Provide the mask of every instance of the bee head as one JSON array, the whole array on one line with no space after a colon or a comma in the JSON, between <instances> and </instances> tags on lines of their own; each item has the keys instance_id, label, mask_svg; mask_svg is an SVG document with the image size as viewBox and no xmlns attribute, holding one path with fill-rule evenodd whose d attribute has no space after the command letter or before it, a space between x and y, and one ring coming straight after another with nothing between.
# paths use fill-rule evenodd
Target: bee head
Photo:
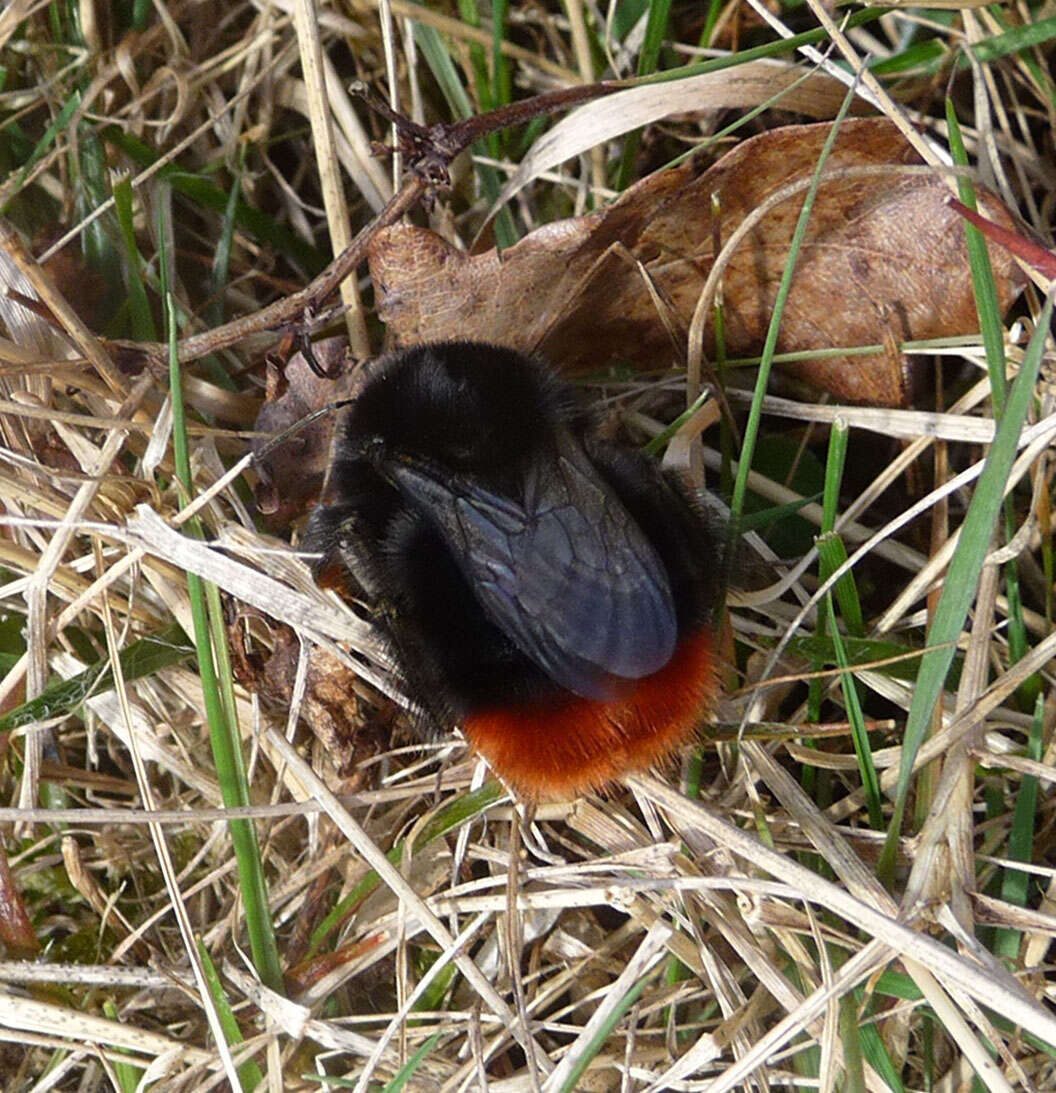
<instances>
[{"instance_id":1,"label":"bee head","mask_svg":"<svg viewBox=\"0 0 1056 1093\"><path fill-rule=\"evenodd\" d=\"M345 425L346 451L358 454L376 466L390 459L424 460L463 473L487 476L513 471L553 434L555 423L566 417L567 394L536 362L512 349L483 343L453 342L419 346L398 352L380 360L353 403Z\"/></svg>"}]
</instances>

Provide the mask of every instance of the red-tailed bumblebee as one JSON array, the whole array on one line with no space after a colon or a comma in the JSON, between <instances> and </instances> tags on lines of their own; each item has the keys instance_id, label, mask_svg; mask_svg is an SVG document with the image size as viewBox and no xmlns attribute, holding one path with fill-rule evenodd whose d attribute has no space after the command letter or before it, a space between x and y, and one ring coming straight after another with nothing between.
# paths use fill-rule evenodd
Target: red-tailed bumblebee
<instances>
[{"instance_id":1,"label":"red-tailed bumblebee","mask_svg":"<svg viewBox=\"0 0 1056 1093\"><path fill-rule=\"evenodd\" d=\"M714 692L715 670L710 625L721 551L695 496L679 478L640 454L622 451L599 439L570 392L543 364L507 347L450 341L403 350L376 361L339 425L326 489L308 524L305 547L322 555L316 579L371 602L418 703L436 728L460 727L472 746L506 782L531 799L575 794L664 759L692 734Z\"/></svg>"}]
</instances>

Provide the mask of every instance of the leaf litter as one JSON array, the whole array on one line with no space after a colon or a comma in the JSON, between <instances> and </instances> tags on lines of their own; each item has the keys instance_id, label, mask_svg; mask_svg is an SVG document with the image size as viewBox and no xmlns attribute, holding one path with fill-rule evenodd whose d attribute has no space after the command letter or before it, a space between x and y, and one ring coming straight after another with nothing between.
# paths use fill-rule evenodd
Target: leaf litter
<instances>
[{"instance_id":1,"label":"leaf litter","mask_svg":"<svg viewBox=\"0 0 1056 1093\"><path fill-rule=\"evenodd\" d=\"M260 819L273 914L293 958L321 915L353 897L286 999L248 980L238 951L240 899L224 827L194 819L216 796L196 674L163 658L146 677L122 681L128 721L115 695L57 711L47 730L23 727L9 739L3 888L14 945L0 965L0 1020L10 1049L0 1064L25 1089L47 1072L82 1089L108 1088L114 1069L148 1067L156 1088L203 1088L226 1075L200 999L188 990L190 958L171 924L171 900L181 900L219 968L252 1053L276 1088L317 1088L311 1070L364 1083L391 1079L414 1058L414 1088L724 1088L754 1080L830 1086L865 1046L864 1084L873 1089L955 1080L972 1064L990 1089L1050 1087L1053 1036L1045 995L1052 917L1046 812L1039 812L1028 869L1038 885L1024 909L1003 879L1020 780L1051 770L1048 715L1038 728L1014 690L1046 667L1035 656L1018 663L1004 637L1009 618L1020 618L1032 643L1050 636L1045 592L1049 470L1042 449L1018 507L1019 609L995 582L982 583L976 623L964 638L975 668L933 747L925 744L917 763L943 761L947 776L941 799L919 774L923 846L903 844L906 875L914 853L926 851L932 886L901 909L871 874L881 835L868 829L839 683L812 625L812 655L789 653L778 674L828 676L823 707L812 707L806 683L736 690L738 672L769 651L816 587L809 576L780 582L774 598L731 607L731 699L720 712L722 744L704 749L699 773L638 779L627 792L546 808L523 831L517 896L506 893L514 815L499 793L473 790L479 777L454 740L392 750L334 744L345 731L400 721L361 607L322 602L288 545L262 531L246 497L225 486L202 507L211 540L182 546L156 516L133 511L146 497L169 526L177 515L170 457L143 467L144 435L163 418L160 376L140 407L123 406L129 366L139 370L159 359L156 346L99 340L75 318L79 274L36 282L38 334L58 334L59 348L3 342L7 610L38 612L4 683L5 713L44 693L48 669L76 677L106 650L101 597L129 649L178 620L187 628L185 571L203 572L256 606L231 610L229 627L247 653L235 710L254 772L254 801L298 802L314 794L330 817ZM683 404L685 347L679 345L717 252L762 201L811 173L824 127L768 125L708 167L693 162L651 175L600 210L535 227L503 253L469 253L424 229L398 223L376 242L369 257L378 313L392 345L426 338L478 336L541 351L572 373L587 373L611 429L638 441L662 431ZM972 440L989 419L985 383L936 407L906 370L931 344L976 368L979 344L961 227L945 204L946 179L927 173L882 119L845 121L801 256L779 346L786 375L837 400L889 407L905 450L868 451L870 480L847 506L857 536L884 525L886 492L907 467L924 477L944 430ZM206 121L187 163L220 162L217 102L239 103L223 72L237 72L238 88L326 113L293 66L288 16L262 12L219 64L200 25L188 28L189 53L119 109L165 134L175 103L186 121ZM759 220L726 268L721 297L730 356L758 352L802 194L793 193ZM63 861L47 854L58 829L20 759L28 732L128 792L59 786L85 819L74 826L81 886L113 904L136 929L127 939L106 929L105 915L70 886ZM928 587L905 603L897 597L940 546L901 528L859 570L870 617L911 656L919 649ZM235 344L243 400L262 401L259 431L271 434L346 390L314 380L303 360L265 386L265 369L243 342ZM196 488L208 491L246 444L214 372L199 370L187 397L210 417L194 432ZM281 534L321 489L327 436L304 437L256 482ZM127 725L148 727L156 805L187 813L163 826L183 873L163 879L142 822L121 819L142 792L127 761ZM868 693L886 785L896 765L906 687L866 661L854 677ZM245 234L236 234L228 306L254 312L275 299L261 266L275 259ZM177 25L161 20L120 43L119 63L99 71L101 89L149 64ZM18 984L34 983L27 921L67 975L65 992L29 998ZM561 35L530 69L522 46L502 42L502 54L525 65L526 80L542 71L567 81L583 59ZM26 601L30 579L87 478L82 509L64 549L43 570L47 600ZM326 41L352 30L362 57L382 54L373 16L338 20L327 8ZM219 223L198 212L176 225L184 254L209 255ZM779 408L805 446L813 430L828 427L797 386ZM393 3L400 15L461 35L467 48L491 41L438 13ZM1000 311L1024 282L1000 249L990 247ZM446 235L467 245L483 222L484 205L458 205ZM275 187L273 205L294 225L315 215L294 186ZM100 447L128 414L127 455L97 475ZM300 721L315 727L328 743L298 731L316 770L298 766L281 733ZM1019 932L1011 975L987 950L988 930ZM171 986L136 990L128 974L148 959ZM25 186L63 184L47 149ZM695 110L670 124L692 139L710 122ZM1004 228L1016 227L1007 208L983 196L983 213ZM365 143L337 144L350 179ZM836 1043L819 1075L804 1048ZM82 967L113 975L102 1002ZM382 895L359 902L373 868L386 884ZM858 1020L835 1034L838 996ZM760 831L783 860L768 859L745 829ZM441 831L416 863L416 832ZM703 434L705 463L718 464L717 440ZM981 448L951 449L959 465L978 460ZM342 365L342 342L312 352ZM754 479L784 504L787 484ZM376 210L381 190L377 171L364 205ZM63 154L75 148L75 128L57 134ZM709 807L707 817L683 790L696 786ZM151 229L138 223L139 246L152 254ZM186 264L183 291L195 302L196 281ZM340 84L326 83L348 125ZM1022 132L1001 144L1023 158ZM1023 344L1005 332L1014 369ZM264 270L290 282L291 265Z\"/></svg>"}]
</instances>

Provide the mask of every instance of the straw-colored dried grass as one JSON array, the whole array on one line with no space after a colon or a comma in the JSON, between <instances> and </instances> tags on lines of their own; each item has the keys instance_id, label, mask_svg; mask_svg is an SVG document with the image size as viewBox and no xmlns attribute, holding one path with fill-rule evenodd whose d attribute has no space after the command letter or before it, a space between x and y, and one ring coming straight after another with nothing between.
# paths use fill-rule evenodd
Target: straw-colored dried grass
<instances>
[{"instance_id":1,"label":"straw-colored dried grass","mask_svg":"<svg viewBox=\"0 0 1056 1093\"><path fill-rule=\"evenodd\" d=\"M1019 479L1016 539L1030 649L1018 663L1009 653L1007 592L995 564L984 568L962 647L963 671L919 757L913 811L890 889L873 874L884 836L870 826L836 672L820 673L826 725L807 725L803 657L761 666L792 625L813 633L816 557L730 599L739 663L699 771L699 802L684 793L686 770L634 777L613 793L524 814L500 795L394 863L384 854L475 791L483 774L454 739L373 759L348 782L296 723L305 680L297 676L291 714L239 688L236 699L274 923L283 953L307 954L300 931L377 869L382 884L355 906L320 949L340 956L300 968L281 993L262 987L247 958L241 899L193 658L105 691L8 734L3 772L2 844L10 867L0 918L16 924L15 892L32 916L27 933L8 932L0 973L0 1080L3 1090L135 1088L146 1070L158 1090L204 1090L237 1083L250 1056L273 1090L318 1088L314 1073L380 1089L426 1044L411 1089L596 1089L887 1088L879 1049L906 1088L964 1089L974 1070L991 1090L1052 1089L1056 1023L1051 1002L1051 702L1042 710L1041 753L1026 752L1033 717L1017 687L1051 688L1050 393L1042 389ZM210 545L174 535L179 513L163 371L127 375L85 310L89 275L38 264L7 238L4 284L45 303L52 321L3 300L0 497L5 653L26 642L0 687L4 710L175 621L191 633L187 573L200 573L245 607L238 624L265 654L283 622L305 642L350 644L376 663L362 674L380 688L392 684L369 626L317 590L229 482L200 505ZM0 47L12 76L0 97L0 116L38 137L76 85L86 126L110 120L164 154L157 167L132 173L140 250L154 261L156 209L174 198L158 183L166 161L231 180L246 146L256 170L240 174L247 199L329 253L372 218L394 191L390 172L369 154L376 125L343 89L357 73L415 105L432 86L405 30L410 17L447 34L456 59L491 36L443 12L411 3L160 3L145 30L112 43L106 4L77 4L86 49L58 49L45 5L15 1L0 16ZM878 460L842 530L851 551L893 519L859 564L875 631L920 642L970 486L945 499L927 492L974 461L994 435L984 379L944 413L847 410L850 429L901 437L902 448ZM1017 57L978 72L972 148L1003 195L1040 228L1036 179L1052 173L1033 145L1038 71ZM241 343L222 358L237 387L227 391L206 367L187 366L195 491L207 495L244 446L264 389L260 346L272 337ZM113 216L71 173L79 127L68 123L31 169L0 184L9 219L29 229L47 209L69 230L29 248L38 259L74 252L95 218ZM515 3L511 39L502 44L523 92L597 74L586 28L599 9L570 0L563 13ZM314 271L237 231L223 301L230 318L298 289ZM172 231L186 335L222 321L204 310L220 215L178 203ZM855 673L869 710L882 786L893 788L911 685L879 663ZM1029 777L1040 785L1025 907L1003 889L1016 801ZM539 203L573 211L606 176L606 145L566 164ZM201 991L194 937L213 962L245 1043L219 1046L217 1003ZM347 329L358 356L376 339L358 285L346 281ZM655 433L657 400L638 382L606 388L637 408L628 420ZM978 40L1000 31L989 11L962 11L949 40ZM484 205L465 206L466 181L444 228L470 239ZM773 400L773 414L827 424L828 408ZM787 485L756 475L751 488L777 505L800 499ZM932 529L902 526L909 477ZM972 341L946 352L979 368L983 349ZM864 31L846 44L855 57L877 45ZM925 114L916 120L941 142L946 124ZM773 17L732 6L722 20ZM1000 938L1019 940L1008 960L994 954ZM798 514L816 526L822 510L810 502ZM514 211L530 223L538 206L524 201ZM892 113L886 91L864 85ZM672 134L700 137L689 121Z\"/></svg>"}]
</instances>

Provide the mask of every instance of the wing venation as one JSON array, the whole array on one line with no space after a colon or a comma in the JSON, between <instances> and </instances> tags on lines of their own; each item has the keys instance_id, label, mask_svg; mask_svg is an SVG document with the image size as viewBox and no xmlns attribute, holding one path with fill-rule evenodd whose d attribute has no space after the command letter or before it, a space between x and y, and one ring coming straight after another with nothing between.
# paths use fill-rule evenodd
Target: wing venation
<instances>
[{"instance_id":1,"label":"wing venation","mask_svg":"<svg viewBox=\"0 0 1056 1093\"><path fill-rule=\"evenodd\" d=\"M660 670L672 656L678 635L671 589L662 563L644 535L582 454L556 451L551 461L534 461L523 486L523 497L513 500L461 476L441 476L424 467L403 463L392 468L393 477L405 495L420 505L447 540L466 579L493 622L559 685L584 697L603 698L613 689L613 679L638 679Z\"/></svg>"}]
</instances>

